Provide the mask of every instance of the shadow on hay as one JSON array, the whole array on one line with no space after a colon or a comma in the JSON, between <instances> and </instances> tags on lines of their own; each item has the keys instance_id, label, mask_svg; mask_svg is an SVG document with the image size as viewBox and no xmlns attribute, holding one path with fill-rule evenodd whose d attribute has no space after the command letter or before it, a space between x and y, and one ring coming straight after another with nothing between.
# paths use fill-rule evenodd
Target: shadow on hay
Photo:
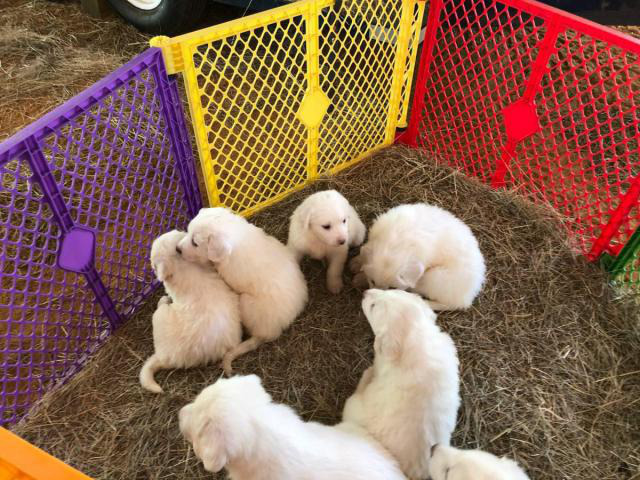
<instances>
[{"instance_id":1,"label":"shadow on hay","mask_svg":"<svg viewBox=\"0 0 640 480\"><path fill-rule=\"evenodd\" d=\"M323 180L254 217L255 222L280 239L285 241L289 215L303 197L318 189L337 188L350 199L368 224L381 212L402 202L427 201L451 210L471 226L479 241L488 263L488 281L476 304L469 311L440 314L439 323L455 339L461 360L463 403L453 443L468 448L478 447L517 458L535 479L579 478L584 479L632 478L637 474L640 449L638 401L640 397L638 312L635 306L616 298L600 268L571 253L552 213L523 202L510 192L497 192L431 162L412 151L396 146L336 178ZM177 410L222 374L218 366L160 373L157 378L168 394L155 396L142 391L136 379L140 366L152 350L150 317L157 300L152 298L145 309L111 338L84 370L65 386L51 394L13 431L96 478L211 478L186 446L177 429ZM361 293L350 287L334 298L324 288L324 270L318 262L304 261L303 268L310 285L310 304L302 316L281 338L235 361L236 373L258 373L275 400L290 404L305 418L331 424L339 419L341 407L372 358L372 335L359 307Z\"/></svg>"}]
</instances>

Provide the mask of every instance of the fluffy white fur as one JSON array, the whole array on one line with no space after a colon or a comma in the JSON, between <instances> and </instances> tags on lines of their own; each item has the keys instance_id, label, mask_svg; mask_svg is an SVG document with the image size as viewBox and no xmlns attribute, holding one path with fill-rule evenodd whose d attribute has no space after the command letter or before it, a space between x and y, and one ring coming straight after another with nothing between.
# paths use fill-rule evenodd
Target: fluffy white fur
<instances>
[{"instance_id":1,"label":"fluffy white fur","mask_svg":"<svg viewBox=\"0 0 640 480\"><path fill-rule=\"evenodd\" d=\"M430 466L431 480L530 480L525 472L512 460L504 457L499 458L489 453L479 450L461 450L446 446L437 445L433 450Z\"/></svg>"},{"instance_id":2,"label":"fluffy white fur","mask_svg":"<svg viewBox=\"0 0 640 480\"><path fill-rule=\"evenodd\" d=\"M438 207L423 204L400 205L381 215L370 229L368 241L362 248L359 256L354 258L351 268L355 271L363 271L353 279L356 284L363 284L363 275L370 287L383 288L395 288L417 292L427 298L433 310L452 310L468 308L480 291L485 277L485 264L476 239L468 226L449 212Z\"/></svg>"},{"instance_id":3,"label":"fluffy white fur","mask_svg":"<svg viewBox=\"0 0 640 480\"><path fill-rule=\"evenodd\" d=\"M162 388L155 381L154 374L158 369L179 368L187 368L222 359L225 354L240 344L242 332L238 297L219 276L214 269L206 268L186 260L176 251L177 244L186 236L186 232L172 231L160 236L153 242L150 255L152 267L158 279L163 282L168 295L161 298L152 318L153 326L154 353L145 363L140 373L140 383L145 389L157 393L162 392Z\"/></svg>"},{"instance_id":4,"label":"fluffy white fur","mask_svg":"<svg viewBox=\"0 0 640 480\"><path fill-rule=\"evenodd\" d=\"M230 374L232 361L239 356L256 348L262 343L276 339L295 319L305 307L308 297L307 284L294 255L286 246L246 220L224 208L204 208L188 225L188 234L179 244L182 254L186 259L205 265L213 264L226 283L240 295L241 321L252 336L224 356L223 365L225 372Z\"/></svg>"},{"instance_id":5,"label":"fluffy white fur","mask_svg":"<svg viewBox=\"0 0 640 480\"><path fill-rule=\"evenodd\" d=\"M356 423L364 428L397 458L404 473L411 479L422 479L427 476L431 446L437 443L448 444L455 425L460 402L457 352L452 339L435 325L436 315L418 295L398 290L381 290L373 289L366 292L361 305L375 335L374 349L375 357L373 366L364 372L356 391L346 402L343 413L343 421Z\"/></svg>"},{"instance_id":6,"label":"fluffy white fur","mask_svg":"<svg viewBox=\"0 0 640 480\"><path fill-rule=\"evenodd\" d=\"M316 260L328 259L328 265L326 281L328 290L334 293L340 292L343 286L342 274L347 257L349 247L359 246L363 243L366 232L366 228L360 219L357 213L344 196L333 189L316 193L306 198L296 209L290 219L290 225L288 239L288 245L294 252L299 261L305 254Z\"/></svg>"},{"instance_id":7,"label":"fluffy white fur","mask_svg":"<svg viewBox=\"0 0 640 480\"><path fill-rule=\"evenodd\" d=\"M343 424L333 427L326 426L313 422L303 422L291 408L281 404L274 404L269 394L265 392L258 377L251 375L221 379L201 392L194 402L182 408L179 415L180 431L193 446L196 456L201 459L207 471L216 472L226 468L231 480L399 480L404 478L396 463L387 452L360 428Z\"/></svg>"}]
</instances>

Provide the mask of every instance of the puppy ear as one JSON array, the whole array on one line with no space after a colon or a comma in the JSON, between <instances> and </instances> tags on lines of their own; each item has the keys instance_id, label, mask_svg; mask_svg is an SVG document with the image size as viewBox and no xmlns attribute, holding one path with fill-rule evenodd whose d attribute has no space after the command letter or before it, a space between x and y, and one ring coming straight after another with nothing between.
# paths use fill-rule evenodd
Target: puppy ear
<instances>
[{"instance_id":1,"label":"puppy ear","mask_svg":"<svg viewBox=\"0 0 640 480\"><path fill-rule=\"evenodd\" d=\"M226 439L219 425L216 425L212 419L207 419L194 440L193 444L194 450L203 463L205 470L214 473L218 472L223 469L228 462Z\"/></svg>"},{"instance_id":2,"label":"puppy ear","mask_svg":"<svg viewBox=\"0 0 640 480\"><path fill-rule=\"evenodd\" d=\"M386 357L397 361L402 357L406 340L408 336L410 320L404 311L395 321L389 323L385 329L376 336L374 343L374 351Z\"/></svg>"},{"instance_id":3,"label":"puppy ear","mask_svg":"<svg viewBox=\"0 0 640 480\"><path fill-rule=\"evenodd\" d=\"M182 434L188 442L192 443L193 441L191 434L191 429L190 427L191 423L191 419L193 415L193 404L186 404L179 412L179 429Z\"/></svg>"},{"instance_id":4,"label":"puppy ear","mask_svg":"<svg viewBox=\"0 0 640 480\"><path fill-rule=\"evenodd\" d=\"M213 233L208 235L207 244L207 255L209 259L213 262L218 262L230 254L232 250L231 244L228 239L223 234L219 233Z\"/></svg>"},{"instance_id":5,"label":"puppy ear","mask_svg":"<svg viewBox=\"0 0 640 480\"><path fill-rule=\"evenodd\" d=\"M425 270L425 267L423 263L418 261L408 261L400 271L397 278L400 284L407 288L414 288L419 280L422 276Z\"/></svg>"},{"instance_id":6,"label":"puppy ear","mask_svg":"<svg viewBox=\"0 0 640 480\"><path fill-rule=\"evenodd\" d=\"M157 278L160 282L164 282L171 279L173 273L172 262L166 261L167 260L156 263L154 270Z\"/></svg>"},{"instance_id":7,"label":"puppy ear","mask_svg":"<svg viewBox=\"0 0 640 480\"><path fill-rule=\"evenodd\" d=\"M304 204L300 206L299 218L301 223L304 230L309 229L313 210L312 206L308 204Z\"/></svg>"}]
</instances>

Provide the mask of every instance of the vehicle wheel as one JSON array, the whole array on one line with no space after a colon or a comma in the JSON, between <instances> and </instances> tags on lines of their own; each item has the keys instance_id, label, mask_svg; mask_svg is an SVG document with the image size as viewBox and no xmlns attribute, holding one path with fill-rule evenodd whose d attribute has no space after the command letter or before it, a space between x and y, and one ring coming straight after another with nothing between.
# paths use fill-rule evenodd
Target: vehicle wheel
<instances>
[{"instance_id":1,"label":"vehicle wheel","mask_svg":"<svg viewBox=\"0 0 640 480\"><path fill-rule=\"evenodd\" d=\"M208 0L108 0L112 6L125 20L144 32L156 34L174 35L186 32L193 27L201 18Z\"/></svg>"}]
</instances>

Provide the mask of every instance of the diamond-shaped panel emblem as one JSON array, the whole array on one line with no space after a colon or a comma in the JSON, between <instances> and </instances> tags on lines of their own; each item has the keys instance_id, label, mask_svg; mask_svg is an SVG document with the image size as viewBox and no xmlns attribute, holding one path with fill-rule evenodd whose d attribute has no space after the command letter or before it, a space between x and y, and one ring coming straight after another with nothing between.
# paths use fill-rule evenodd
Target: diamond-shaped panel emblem
<instances>
[{"instance_id":1,"label":"diamond-shaped panel emblem","mask_svg":"<svg viewBox=\"0 0 640 480\"><path fill-rule=\"evenodd\" d=\"M319 89L313 89L315 90L307 91L300 105L297 115L301 122L308 128L315 128L320 124L330 104L330 101L326 95Z\"/></svg>"},{"instance_id":2,"label":"diamond-shaped panel emblem","mask_svg":"<svg viewBox=\"0 0 640 480\"><path fill-rule=\"evenodd\" d=\"M540 130L540 126L537 114L533 105L522 100L520 100L503 109L502 114L503 114L504 124L507 135L510 140L516 143L534 134Z\"/></svg>"}]
</instances>

